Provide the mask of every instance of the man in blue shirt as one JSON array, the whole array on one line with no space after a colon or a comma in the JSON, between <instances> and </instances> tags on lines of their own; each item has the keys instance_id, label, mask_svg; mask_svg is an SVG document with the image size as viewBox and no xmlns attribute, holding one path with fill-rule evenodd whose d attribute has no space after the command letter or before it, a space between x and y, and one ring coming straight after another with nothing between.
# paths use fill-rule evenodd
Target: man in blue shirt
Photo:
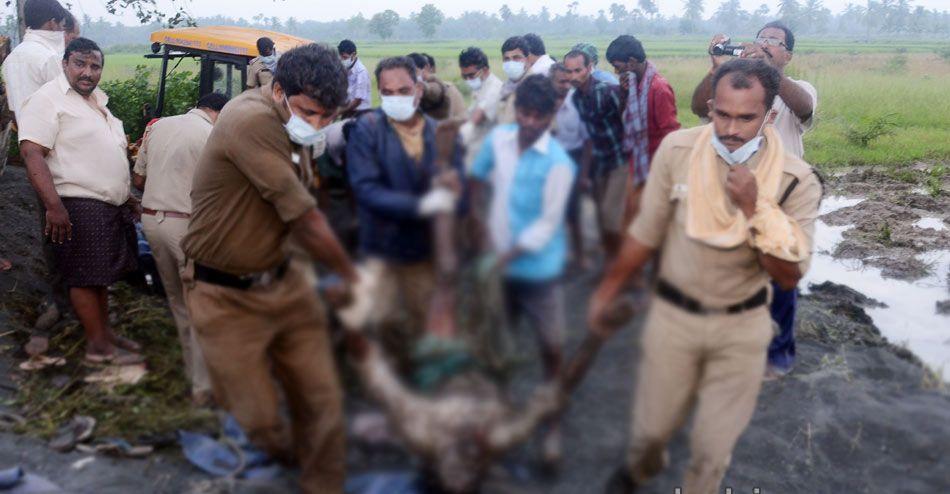
<instances>
[{"instance_id":1,"label":"man in blue shirt","mask_svg":"<svg viewBox=\"0 0 950 494\"><path fill-rule=\"evenodd\" d=\"M349 180L357 203L359 225L359 253L368 262L366 266L379 281L379 292L374 294L383 342L405 372L410 369L409 350L423 329L428 305L434 286L433 251L430 219L437 213L454 211L457 194L451 190L462 170L462 147L458 145L452 164L455 174L439 174L435 164L435 122L418 111L423 89L412 60L406 57L394 57L380 61L375 72L381 98L381 107L359 117L347 141L347 164Z\"/></svg>"},{"instance_id":2,"label":"man in blue shirt","mask_svg":"<svg viewBox=\"0 0 950 494\"><path fill-rule=\"evenodd\" d=\"M473 202L477 205L485 183L490 185L493 193L487 220L492 249L497 259L495 268L504 273L504 289L509 326L513 327L524 318L531 325L539 340L546 377L552 380L558 373L562 362L561 350L564 321L563 298L560 281L567 254L567 243L565 229L565 211L575 175L575 165L567 153L548 131L557 111L558 96L551 80L543 75L531 75L520 84L515 94L516 123L498 127L488 135L471 168ZM560 436L558 426L552 422L545 436L542 451L544 462L552 466L560 460Z\"/></svg>"}]
</instances>

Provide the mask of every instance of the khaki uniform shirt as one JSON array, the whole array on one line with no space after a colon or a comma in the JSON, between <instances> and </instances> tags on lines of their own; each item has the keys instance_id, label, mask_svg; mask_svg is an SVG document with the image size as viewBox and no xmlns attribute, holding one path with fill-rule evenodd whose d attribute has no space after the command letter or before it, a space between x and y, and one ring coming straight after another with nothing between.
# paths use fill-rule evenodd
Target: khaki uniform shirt
<instances>
[{"instance_id":1,"label":"khaki uniform shirt","mask_svg":"<svg viewBox=\"0 0 950 494\"><path fill-rule=\"evenodd\" d=\"M212 130L212 122L210 116L203 110L193 109L186 114L163 118L153 124L141 147L133 171L137 174L147 178L142 200L142 206L149 209L185 213L190 213L192 209L190 195L194 173L201 153Z\"/></svg>"},{"instance_id":2,"label":"khaki uniform shirt","mask_svg":"<svg viewBox=\"0 0 950 494\"><path fill-rule=\"evenodd\" d=\"M253 88L262 87L271 83L273 79L273 74L258 57L253 59L250 63L247 70L247 89Z\"/></svg>"},{"instance_id":3,"label":"khaki uniform shirt","mask_svg":"<svg viewBox=\"0 0 950 494\"><path fill-rule=\"evenodd\" d=\"M115 205L122 205L128 200L130 192L130 178L126 136L121 122L107 108L109 97L97 87L89 99L83 97L71 87L64 74L60 73L57 78L47 83L26 99L18 116L19 142L29 141L49 149L46 159L57 194L62 197L94 199Z\"/></svg>"},{"instance_id":4,"label":"khaki uniform shirt","mask_svg":"<svg viewBox=\"0 0 950 494\"><path fill-rule=\"evenodd\" d=\"M686 233L687 204L686 203L690 153L702 126L670 133L663 141L654 157L641 204L641 211L628 232L641 243L660 250L659 276L707 307L721 308L747 300L768 283L769 275L759 263L757 253L747 243L732 249L718 249L689 238ZM800 181L780 208L801 227L809 244L809 250L813 249L814 222L817 217L822 190L820 182L808 164L787 152L784 173L776 201L780 200L794 179ZM717 156L724 185L729 166ZM746 165L754 168L764 153L760 149ZM803 275L807 270L810 258L799 265Z\"/></svg>"},{"instance_id":5,"label":"khaki uniform shirt","mask_svg":"<svg viewBox=\"0 0 950 494\"><path fill-rule=\"evenodd\" d=\"M310 151L294 144L289 140L283 124L289 116L284 108L274 104L269 85L259 89L246 91L229 103L220 114L199 160L192 187L191 198L193 207L188 232L181 244L187 257L207 266L233 274L240 275L272 269L280 265L287 257L286 243L289 232L289 224L317 205L300 178L299 166L310 166Z\"/></svg>"}]
</instances>

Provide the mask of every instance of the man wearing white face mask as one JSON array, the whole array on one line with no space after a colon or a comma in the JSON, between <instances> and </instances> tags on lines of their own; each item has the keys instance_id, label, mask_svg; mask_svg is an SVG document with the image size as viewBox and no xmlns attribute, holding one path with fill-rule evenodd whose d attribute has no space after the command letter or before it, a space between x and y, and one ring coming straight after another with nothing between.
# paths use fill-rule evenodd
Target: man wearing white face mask
<instances>
[{"instance_id":1,"label":"man wearing white face mask","mask_svg":"<svg viewBox=\"0 0 950 494\"><path fill-rule=\"evenodd\" d=\"M261 87L271 83L275 72L278 58L274 43L270 38L263 37L258 39L256 43L258 48L259 56L254 59L248 64L246 85L247 89Z\"/></svg>"},{"instance_id":2,"label":"man wearing white face mask","mask_svg":"<svg viewBox=\"0 0 950 494\"><path fill-rule=\"evenodd\" d=\"M278 459L300 464L302 493L342 492L344 475L344 433L342 395L333 360L323 305L310 285L303 267L290 261L290 238L313 258L341 276L349 284L356 283L357 273L307 188L313 183L310 149L325 140L324 127L331 123L346 100L346 74L334 49L310 43L282 54L273 84L245 92L225 106L215 124L195 173L191 197L193 207L188 232L180 245L188 260L182 275L187 306L210 376L216 402L235 417L253 443ZM277 382L282 386L292 424L282 420Z\"/></svg>"},{"instance_id":3,"label":"man wearing white face mask","mask_svg":"<svg viewBox=\"0 0 950 494\"><path fill-rule=\"evenodd\" d=\"M761 61L737 60L723 64L712 77L713 97L708 103L711 124L671 133L664 139L654 157L638 217L629 229L617 261L611 266L590 302L588 324L594 334L606 339L611 331L602 324L604 311L628 281L659 252L658 280L641 341L642 350L626 462L611 479L608 493L629 493L667 466L666 444L689 415L694 416L690 437L691 459L682 485L684 493L715 494L729 465L733 448L754 413L766 364L766 352L772 333L768 307L770 278L785 289L795 286L809 267L813 246L814 224L823 187L809 165L785 150L784 144L773 127L771 107L780 85L780 73ZM786 194L792 182L800 184Z\"/></svg>"},{"instance_id":4,"label":"man wearing white face mask","mask_svg":"<svg viewBox=\"0 0 950 494\"><path fill-rule=\"evenodd\" d=\"M501 90L500 101L497 112L497 124L503 124L515 123L515 115L514 94L518 85L530 71L532 65L529 56L530 50L527 42L523 37L516 36L506 39L501 48L503 63L503 70L508 78Z\"/></svg>"},{"instance_id":5,"label":"man wearing white face mask","mask_svg":"<svg viewBox=\"0 0 950 494\"><path fill-rule=\"evenodd\" d=\"M143 191L142 204L142 223L144 232L154 255L155 261L178 332L187 375L190 381L193 402L197 405L207 405L211 398L211 387L201 350L198 346L184 300L180 272L184 267L186 259L179 245L187 230L192 208L190 194L195 169L218 115L228 101L227 97L219 93L211 93L200 98L195 108L185 114L163 118L151 125L138 154L132 176L133 186Z\"/></svg>"},{"instance_id":6,"label":"man wearing white face mask","mask_svg":"<svg viewBox=\"0 0 950 494\"><path fill-rule=\"evenodd\" d=\"M454 212L458 187L458 174L462 168L461 145L452 160L453 172L441 176L435 165L435 121L421 114L419 106L424 86L418 80L415 64L407 57L394 57L380 61L375 72L381 98L381 108L361 116L350 134L347 144L347 164L349 179L357 203L359 222L359 250L380 279L379 292L375 295L384 345L405 372L410 368L409 349L424 328L425 316L434 285L433 250L430 218L439 212Z\"/></svg>"},{"instance_id":7,"label":"man wearing white face mask","mask_svg":"<svg viewBox=\"0 0 950 494\"><path fill-rule=\"evenodd\" d=\"M484 138L494 125L496 120L503 82L491 72L487 55L482 50L476 47L469 47L459 54L459 64L461 75L472 92L472 103L469 109L468 120L461 128L460 132L467 150L466 163L470 163L477 153Z\"/></svg>"},{"instance_id":8,"label":"man wearing white face mask","mask_svg":"<svg viewBox=\"0 0 950 494\"><path fill-rule=\"evenodd\" d=\"M344 118L349 118L371 109L371 86L368 71L359 59L355 43L348 39L339 42L338 51L341 62L346 70L348 79L348 94L347 103L340 113Z\"/></svg>"}]
</instances>

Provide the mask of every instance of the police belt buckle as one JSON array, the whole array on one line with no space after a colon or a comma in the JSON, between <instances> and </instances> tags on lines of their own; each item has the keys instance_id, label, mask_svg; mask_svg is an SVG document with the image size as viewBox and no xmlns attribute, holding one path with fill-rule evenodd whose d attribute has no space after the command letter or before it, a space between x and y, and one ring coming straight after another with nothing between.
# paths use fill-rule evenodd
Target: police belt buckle
<instances>
[{"instance_id":1,"label":"police belt buckle","mask_svg":"<svg viewBox=\"0 0 950 494\"><path fill-rule=\"evenodd\" d=\"M251 287L265 288L282 279L286 272L289 262L287 259L282 264L275 268L265 271L249 274L241 277L244 281L249 282Z\"/></svg>"}]
</instances>

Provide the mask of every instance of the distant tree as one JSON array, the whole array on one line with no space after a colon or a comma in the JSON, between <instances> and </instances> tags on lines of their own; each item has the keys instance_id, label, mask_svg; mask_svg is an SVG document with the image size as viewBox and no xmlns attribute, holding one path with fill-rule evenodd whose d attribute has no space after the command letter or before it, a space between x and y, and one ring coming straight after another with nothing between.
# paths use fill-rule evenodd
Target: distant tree
<instances>
[{"instance_id":1,"label":"distant tree","mask_svg":"<svg viewBox=\"0 0 950 494\"><path fill-rule=\"evenodd\" d=\"M742 9L739 0L725 0L719 7L713 16L713 20L718 26L722 30L728 34L735 33L740 27L747 23L749 16L748 12Z\"/></svg>"},{"instance_id":2,"label":"distant tree","mask_svg":"<svg viewBox=\"0 0 950 494\"><path fill-rule=\"evenodd\" d=\"M507 4L503 4L499 11L499 16L503 21L507 22L513 15L513 13Z\"/></svg>"},{"instance_id":3,"label":"distant tree","mask_svg":"<svg viewBox=\"0 0 950 494\"><path fill-rule=\"evenodd\" d=\"M803 5L799 14L799 26L805 33L821 33L825 32L828 26L831 15L830 10L824 7L822 0L806 0L805 4Z\"/></svg>"},{"instance_id":4,"label":"distant tree","mask_svg":"<svg viewBox=\"0 0 950 494\"><path fill-rule=\"evenodd\" d=\"M763 3L753 12L750 21L750 25L755 29L757 29L766 23L771 19L771 10L768 5Z\"/></svg>"},{"instance_id":5,"label":"distant tree","mask_svg":"<svg viewBox=\"0 0 950 494\"><path fill-rule=\"evenodd\" d=\"M346 25L347 31L357 34L363 32L367 29L368 21L363 15L362 13L358 13L347 20Z\"/></svg>"},{"instance_id":6,"label":"distant tree","mask_svg":"<svg viewBox=\"0 0 950 494\"><path fill-rule=\"evenodd\" d=\"M292 34L296 34L299 28L299 24L295 17L289 17L285 24L285 28L288 33Z\"/></svg>"},{"instance_id":7,"label":"distant tree","mask_svg":"<svg viewBox=\"0 0 950 494\"><path fill-rule=\"evenodd\" d=\"M538 15L538 19L541 23L546 24L550 22L551 18L550 11L547 6L542 6L542 7Z\"/></svg>"},{"instance_id":8,"label":"distant tree","mask_svg":"<svg viewBox=\"0 0 950 494\"><path fill-rule=\"evenodd\" d=\"M683 15L680 21L680 32L684 34L691 34L697 32L699 25L702 20L702 16L704 9L703 0L686 0L684 3L684 10Z\"/></svg>"},{"instance_id":9,"label":"distant tree","mask_svg":"<svg viewBox=\"0 0 950 494\"><path fill-rule=\"evenodd\" d=\"M638 0L639 9L643 12L643 14L652 18L655 18L659 11L655 1L653 0Z\"/></svg>"},{"instance_id":10,"label":"distant tree","mask_svg":"<svg viewBox=\"0 0 950 494\"><path fill-rule=\"evenodd\" d=\"M611 20L614 24L618 24L622 22L628 18L629 14L625 6L621 4L617 3L612 3L609 8Z\"/></svg>"},{"instance_id":11,"label":"distant tree","mask_svg":"<svg viewBox=\"0 0 950 494\"><path fill-rule=\"evenodd\" d=\"M400 19L398 13L389 9L376 14L370 19L368 26L369 31L383 39L387 39L393 36L394 30Z\"/></svg>"},{"instance_id":12,"label":"distant tree","mask_svg":"<svg viewBox=\"0 0 950 494\"><path fill-rule=\"evenodd\" d=\"M606 33L609 28L609 21L607 18L603 9L598 10L598 16L595 20L595 25L597 30L600 35Z\"/></svg>"},{"instance_id":13,"label":"distant tree","mask_svg":"<svg viewBox=\"0 0 950 494\"><path fill-rule=\"evenodd\" d=\"M184 9L189 0L168 0L160 5L154 0L106 0L105 5L107 12L114 15L124 12L130 12L134 14L142 25L154 22L159 22L171 27L184 24L192 26L196 24L195 19ZM17 0L19 4L23 0Z\"/></svg>"},{"instance_id":14,"label":"distant tree","mask_svg":"<svg viewBox=\"0 0 950 494\"><path fill-rule=\"evenodd\" d=\"M781 0L779 3L779 8L778 13L781 20L785 22L788 26L794 30L798 27L799 22L799 18L801 14L802 8L798 0Z\"/></svg>"},{"instance_id":15,"label":"distant tree","mask_svg":"<svg viewBox=\"0 0 950 494\"><path fill-rule=\"evenodd\" d=\"M431 4L425 4L420 11L415 17L415 21L419 26L425 38L431 38L434 36L437 29L444 21L445 17L442 11L430 3Z\"/></svg>"},{"instance_id":16,"label":"distant tree","mask_svg":"<svg viewBox=\"0 0 950 494\"><path fill-rule=\"evenodd\" d=\"M579 15L578 14L577 10L579 6L579 2L575 0L567 5L567 14L565 14L569 17L575 18Z\"/></svg>"},{"instance_id":17,"label":"distant tree","mask_svg":"<svg viewBox=\"0 0 950 494\"><path fill-rule=\"evenodd\" d=\"M268 19L268 28L274 31L282 31L282 24L279 18L275 16L273 16Z\"/></svg>"}]
</instances>

